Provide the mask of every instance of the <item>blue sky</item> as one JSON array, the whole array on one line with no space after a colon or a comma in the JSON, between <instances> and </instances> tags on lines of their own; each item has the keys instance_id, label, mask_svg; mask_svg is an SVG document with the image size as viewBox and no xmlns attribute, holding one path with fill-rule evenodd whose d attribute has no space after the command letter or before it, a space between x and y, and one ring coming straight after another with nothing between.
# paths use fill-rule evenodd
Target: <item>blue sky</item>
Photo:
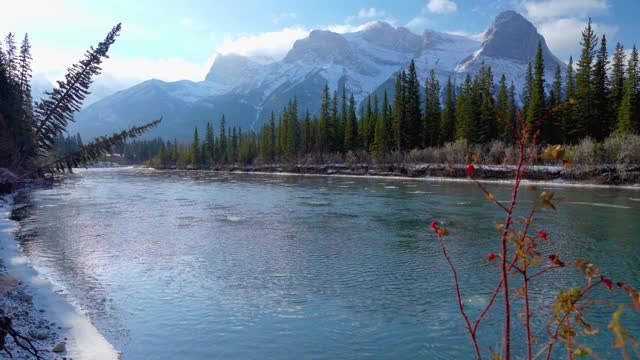
<instances>
[{"instance_id":1,"label":"blue sky","mask_svg":"<svg viewBox=\"0 0 640 360\"><path fill-rule=\"evenodd\" d=\"M33 42L34 71L50 80L60 77L68 65L80 58L84 49L100 40L114 23L123 22L123 33L111 52L112 58L105 63L105 74L100 81L106 86L121 88L148 78L202 80L218 52L282 57L296 39L305 37L311 29L329 29L339 32L354 31L370 21L385 20L396 26L404 26L419 34L426 28L472 36L480 34L489 26L494 16L501 11L511 9L518 11L534 23L545 37L552 51L564 60L577 52L580 32L589 16L593 17L598 33L606 33L612 46L617 40L629 47L635 42L640 43L640 25L635 21L640 10L640 0L384 0L377 1L351 0L264 1L256 0L213 1L199 0L78 1L74 0L48 1L22 0L3 5L5 10L0 15L0 34L12 31L20 36L28 31Z\"/></svg>"}]
</instances>

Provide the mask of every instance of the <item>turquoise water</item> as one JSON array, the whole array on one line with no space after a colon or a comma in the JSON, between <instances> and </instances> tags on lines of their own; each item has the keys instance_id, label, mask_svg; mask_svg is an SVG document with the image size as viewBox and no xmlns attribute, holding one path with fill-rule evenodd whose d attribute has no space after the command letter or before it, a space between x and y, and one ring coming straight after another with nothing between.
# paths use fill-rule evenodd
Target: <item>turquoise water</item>
<instances>
[{"instance_id":1,"label":"turquoise water","mask_svg":"<svg viewBox=\"0 0 640 360\"><path fill-rule=\"evenodd\" d=\"M498 250L494 225L502 215L472 185L465 183L390 179L175 172L128 169L87 170L66 178L54 188L35 190L21 200L26 205L14 214L22 223L21 242L32 263L63 288L70 301L80 306L126 359L287 359L382 358L469 359L472 351L457 309L450 273L428 224L437 219L455 233L447 241L448 250L459 270L466 307L474 315L480 311L497 279L496 269L485 262L486 253ZM533 231L543 228L549 233L548 251L560 253L564 260L587 257L598 263L607 276L640 286L640 191L619 189L557 188L558 194L569 199L556 211L542 211ZM558 289L580 284L580 276L569 268L551 274L531 290L534 313L544 313ZM602 336L589 342L606 358L618 358L607 346L614 340L605 328L610 315L595 310L590 317L602 327ZM500 348L500 313L497 307L484 324L481 337L484 347ZM489 185L498 200L509 199L509 187ZM640 336L640 317L629 314L627 324ZM535 316L536 327L542 327L547 318Z\"/></svg>"}]
</instances>

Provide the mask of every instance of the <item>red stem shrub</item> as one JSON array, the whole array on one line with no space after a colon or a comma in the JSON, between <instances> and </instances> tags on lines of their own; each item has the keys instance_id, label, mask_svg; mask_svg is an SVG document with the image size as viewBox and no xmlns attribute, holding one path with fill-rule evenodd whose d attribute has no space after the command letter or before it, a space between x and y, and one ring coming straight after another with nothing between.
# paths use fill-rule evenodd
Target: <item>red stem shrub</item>
<instances>
[{"instance_id":1,"label":"red stem shrub","mask_svg":"<svg viewBox=\"0 0 640 360\"><path fill-rule=\"evenodd\" d=\"M487 199L504 211L504 221L496 226L500 234L499 244L500 252L487 254L487 262L499 261L500 276L487 305L473 321L465 310L456 268L446 249L444 238L452 233L434 220L430 226L438 237L442 253L452 271L458 307L473 345L477 360L482 359L482 352L478 337L479 325L493 306L498 295L502 294L504 310L502 353L491 352L490 358L504 360L515 358L535 359L540 358L550 359L555 345L560 342L565 345L568 360L579 356L590 356L596 359L601 359L591 348L578 342L577 335L595 335L599 330L592 327L585 318L586 309L598 305L610 305L609 302L592 298L589 293L594 287L603 286L612 292L614 288L613 281L601 275L598 268L587 259L578 259L571 263L585 276L585 285L560 291L549 309L549 318L546 324L547 341L541 342L542 334L532 334L531 311L529 290L531 281L543 274L567 266L558 254L543 255L538 249L539 243L549 241L549 234L542 229L532 236L530 227L538 210L545 208L556 210L556 202L561 199L554 198L555 192L551 190L540 192L533 185L528 189L535 195L528 217L521 220L515 220L514 216L525 171L532 161L541 157L562 162L566 167L572 164L565 157L565 149L558 145L548 147L540 157L537 153L538 126L552 114L574 101L570 100L557 106L529 125L525 123L523 116L519 113L520 123L517 129L503 120L501 116L497 115L499 121L513 133L518 150L517 168L514 173L511 198L507 205L501 203L474 177L476 156L466 168L467 175L484 194ZM624 359L630 359L629 349L639 356L638 343L621 325L620 317L627 306L640 312L640 293L629 285L620 282L615 285L629 295L631 303L617 307L607 328L614 334L616 340L612 347L619 348ZM512 308L510 302L523 299L524 311L521 315L525 332L526 355L512 355L512 345L515 339L511 328ZM520 278L522 287L509 288L509 279L515 276Z\"/></svg>"}]
</instances>

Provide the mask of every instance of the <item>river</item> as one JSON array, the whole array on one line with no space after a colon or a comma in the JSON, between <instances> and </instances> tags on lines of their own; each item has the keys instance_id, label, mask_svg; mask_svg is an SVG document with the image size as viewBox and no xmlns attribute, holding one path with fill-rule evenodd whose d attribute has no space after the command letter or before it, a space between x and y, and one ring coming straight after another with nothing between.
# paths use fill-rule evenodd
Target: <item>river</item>
<instances>
[{"instance_id":1,"label":"river","mask_svg":"<svg viewBox=\"0 0 640 360\"><path fill-rule=\"evenodd\" d=\"M497 279L497 269L485 261L488 252L498 252L496 225L503 215L471 184L462 182L318 176L300 176L164 171L125 168L85 170L69 176L54 187L27 192L14 216L22 224L19 236L22 248L34 267L46 274L71 302L81 308L125 359L287 359L382 358L469 359L472 349L457 310L451 274L429 225L435 219L451 229L454 235L446 239L448 250L458 268L466 307L474 316L481 309ZM556 210L543 210L532 228L547 230L550 241L542 247L568 261L583 256L596 262L607 276L640 286L640 191L614 188L548 187L567 198ZM545 313L558 289L571 287L583 281L575 269L569 267L546 275L531 289L535 315ZM587 342L606 357L618 357L608 347L614 340L605 327L613 308L589 314L601 328L601 334ZM500 314L498 307L481 328L482 345L500 349ZM490 184L497 200L508 200L511 188L503 184ZM640 334L640 318L629 311L625 318L635 334ZM531 195L525 191L522 196L525 215ZM535 316L536 327L542 326L547 318ZM609 296L603 288L594 294Z\"/></svg>"}]
</instances>

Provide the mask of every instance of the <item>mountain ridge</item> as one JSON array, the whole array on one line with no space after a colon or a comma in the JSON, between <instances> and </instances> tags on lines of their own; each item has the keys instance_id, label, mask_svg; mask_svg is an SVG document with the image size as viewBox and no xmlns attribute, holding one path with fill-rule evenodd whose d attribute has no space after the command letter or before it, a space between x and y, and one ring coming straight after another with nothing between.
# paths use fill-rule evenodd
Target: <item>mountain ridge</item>
<instances>
[{"instance_id":1,"label":"mountain ridge","mask_svg":"<svg viewBox=\"0 0 640 360\"><path fill-rule=\"evenodd\" d=\"M167 82L156 80L148 80L100 100L81 111L72 129L79 132L85 137L113 131L150 118L164 116L163 126L150 135L184 139L191 139L194 126L202 127L207 121L216 123L224 113L229 126L239 126L245 129L256 129L269 118L271 112L279 113L291 98L296 97L301 111L307 109L315 114L319 108L321 88L327 83L332 90L346 88L359 103L370 94L378 93L391 88L396 74L414 60L421 82L431 69L435 70L437 78L443 83L450 76L459 83L467 73L475 73L483 63L492 67L496 83L503 73L515 84L518 90L522 88L527 63L534 60L538 40L542 44L547 79L551 78L556 66L565 67L549 50L544 39L533 25L521 15L513 11L499 13L486 31L482 41L427 29L420 36L402 27L396 27L381 21L372 23L357 32L341 34L327 30L314 30L305 38L296 41L283 59L271 62L259 62L245 56L234 54L218 55L202 82L187 81Z\"/></svg>"}]
</instances>

